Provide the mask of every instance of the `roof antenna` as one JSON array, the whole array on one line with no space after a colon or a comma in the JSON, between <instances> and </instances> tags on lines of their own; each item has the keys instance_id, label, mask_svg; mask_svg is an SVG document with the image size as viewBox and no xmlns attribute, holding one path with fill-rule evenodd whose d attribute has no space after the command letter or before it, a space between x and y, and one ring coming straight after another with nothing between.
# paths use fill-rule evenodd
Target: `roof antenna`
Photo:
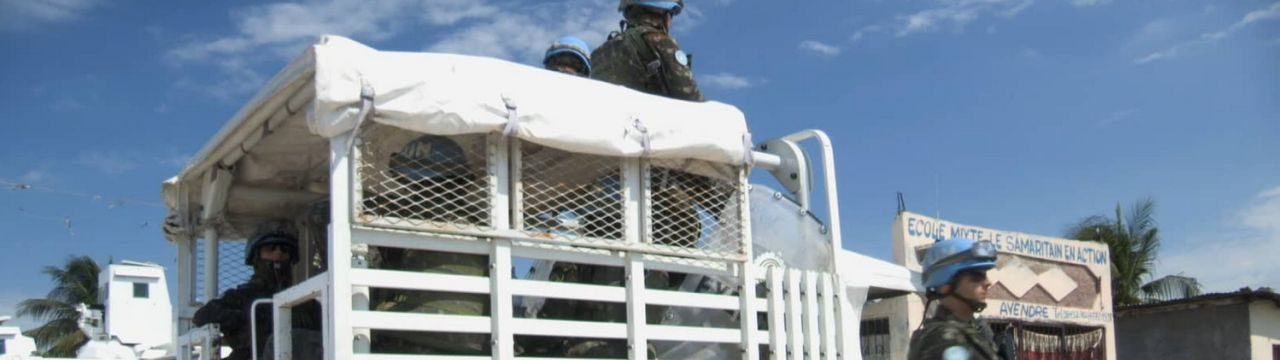
<instances>
[{"instance_id":1,"label":"roof antenna","mask_svg":"<svg viewBox=\"0 0 1280 360\"><path fill-rule=\"evenodd\" d=\"M906 211L905 201L902 192L898 191L897 194L898 209L897 212L899 215Z\"/></svg>"}]
</instances>

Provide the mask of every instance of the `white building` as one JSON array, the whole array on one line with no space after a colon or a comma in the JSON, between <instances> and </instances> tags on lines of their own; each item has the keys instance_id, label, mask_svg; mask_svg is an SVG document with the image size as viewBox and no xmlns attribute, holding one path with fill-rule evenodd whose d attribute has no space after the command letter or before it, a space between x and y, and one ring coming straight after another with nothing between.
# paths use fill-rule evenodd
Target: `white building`
<instances>
[{"instance_id":1,"label":"white building","mask_svg":"<svg viewBox=\"0 0 1280 360\"><path fill-rule=\"evenodd\" d=\"M37 349L33 339L23 335L18 326L4 326L4 323L10 320L11 316L0 316L0 358L22 358L33 354Z\"/></svg>"},{"instance_id":2,"label":"white building","mask_svg":"<svg viewBox=\"0 0 1280 360\"><path fill-rule=\"evenodd\" d=\"M157 264L128 261L108 265L99 276L101 302L106 305L104 322L106 333L118 338L121 343L131 346L142 345L148 347L169 343L172 335L172 310L163 267Z\"/></svg>"}]
</instances>

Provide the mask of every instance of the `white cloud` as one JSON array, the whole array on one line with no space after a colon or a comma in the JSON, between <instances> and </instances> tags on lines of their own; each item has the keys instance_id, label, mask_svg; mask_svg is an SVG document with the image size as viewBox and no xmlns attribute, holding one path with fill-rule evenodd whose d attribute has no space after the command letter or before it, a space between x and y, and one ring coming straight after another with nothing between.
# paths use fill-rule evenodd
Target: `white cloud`
<instances>
[{"instance_id":1,"label":"white cloud","mask_svg":"<svg viewBox=\"0 0 1280 360\"><path fill-rule=\"evenodd\" d=\"M1031 48L1024 48L1018 51L1018 56L1026 59L1037 59L1042 57L1042 55L1037 49Z\"/></svg>"},{"instance_id":2,"label":"white cloud","mask_svg":"<svg viewBox=\"0 0 1280 360\"><path fill-rule=\"evenodd\" d=\"M748 88L755 86L759 83L745 77L729 73L715 73L717 74L700 75L697 79L700 85L711 87L727 89L732 90Z\"/></svg>"},{"instance_id":3,"label":"white cloud","mask_svg":"<svg viewBox=\"0 0 1280 360\"><path fill-rule=\"evenodd\" d=\"M65 22L78 19L101 3L97 0L0 0L0 30L25 30L44 24Z\"/></svg>"},{"instance_id":4,"label":"white cloud","mask_svg":"<svg viewBox=\"0 0 1280 360\"><path fill-rule=\"evenodd\" d=\"M361 39L365 41L386 39L415 28L418 24L437 25L449 25L464 20L494 14L498 9L477 0L396 0L374 1L352 0L315 0L298 3L278 3L250 6L232 11L231 16L235 24L235 34L189 41L169 50L164 56L177 65L203 65L216 67L223 75L217 82L204 89L216 97L227 99L250 93L268 78L254 69L253 65L268 62L276 62L294 56L307 44L325 34L333 34Z\"/></svg>"},{"instance_id":5,"label":"white cloud","mask_svg":"<svg viewBox=\"0 0 1280 360\"><path fill-rule=\"evenodd\" d=\"M1259 22L1263 21L1280 19L1280 2L1276 2L1267 7L1249 12L1238 21L1226 28L1221 30L1203 33L1198 37L1132 60L1136 64L1144 64L1156 61L1174 58L1190 50L1216 43L1229 37L1244 28Z\"/></svg>"},{"instance_id":6,"label":"white cloud","mask_svg":"<svg viewBox=\"0 0 1280 360\"><path fill-rule=\"evenodd\" d=\"M30 170L25 173L19 178L21 182L28 183L38 183L42 182L51 178L52 176L47 168L42 167Z\"/></svg>"},{"instance_id":7,"label":"white cloud","mask_svg":"<svg viewBox=\"0 0 1280 360\"><path fill-rule=\"evenodd\" d=\"M188 164L191 160L192 156L188 154L175 154L170 156L157 159L157 162L162 165L174 167L182 167Z\"/></svg>"},{"instance_id":8,"label":"white cloud","mask_svg":"<svg viewBox=\"0 0 1280 360\"><path fill-rule=\"evenodd\" d=\"M124 158L117 154L106 152L87 152L82 154L80 159L82 164L89 166L104 173L113 175L120 174L133 169L137 164Z\"/></svg>"},{"instance_id":9,"label":"white cloud","mask_svg":"<svg viewBox=\"0 0 1280 360\"><path fill-rule=\"evenodd\" d=\"M366 43L411 36L423 40L423 49L435 52L448 52L496 57L509 60L535 63L552 40L563 35L575 35L594 45L602 43L609 32L616 29L621 16L617 12L615 0L574 0L507 2L487 0L303 0L296 3L275 3L250 6L231 11L235 32L224 36L187 36L188 41L167 51L164 58L179 66L210 66L222 73L219 81L206 87L200 85L184 87L201 89L221 98L234 98L250 93L268 79L260 70L264 64L277 64L295 55L309 43L324 34L342 35ZM691 5L676 18L674 30L678 34L688 31L703 20L703 12ZM733 1L726 0L712 3L719 6L728 5Z\"/></svg>"},{"instance_id":10,"label":"white cloud","mask_svg":"<svg viewBox=\"0 0 1280 360\"><path fill-rule=\"evenodd\" d=\"M1229 225L1228 231L1216 235L1212 238L1197 239L1197 244L1162 257L1159 268L1162 274L1184 273L1196 278L1205 286L1207 291L1230 291L1247 286L1255 288L1265 286L1280 288L1280 262L1275 261L1274 254L1280 253L1280 186L1258 193L1251 202L1236 213ZM1215 264L1228 264L1222 267Z\"/></svg>"},{"instance_id":11,"label":"white cloud","mask_svg":"<svg viewBox=\"0 0 1280 360\"><path fill-rule=\"evenodd\" d=\"M1171 19L1159 19L1145 23L1128 41L1132 44L1136 44L1140 45L1144 43L1149 43L1155 41L1162 41L1169 38L1174 32L1175 27Z\"/></svg>"},{"instance_id":12,"label":"white cloud","mask_svg":"<svg viewBox=\"0 0 1280 360\"><path fill-rule=\"evenodd\" d=\"M1080 7L1086 7L1099 6L1109 4L1112 0L1071 0L1070 2L1073 6Z\"/></svg>"},{"instance_id":13,"label":"white cloud","mask_svg":"<svg viewBox=\"0 0 1280 360\"><path fill-rule=\"evenodd\" d=\"M850 41L855 43L860 41L869 35L877 33L884 32L886 28L882 25L871 25L862 28L857 31L850 37Z\"/></svg>"},{"instance_id":14,"label":"white cloud","mask_svg":"<svg viewBox=\"0 0 1280 360\"><path fill-rule=\"evenodd\" d=\"M841 53L841 48L817 41L813 40L806 40L801 42L798 46L800 49L814 53L821 56L829 57L833 57Z\"/></svg>"},{"instance_id":15,"label":"white cloud","mask_svg":"<svg viewBox=\"0 0 1280 360\"><path fill-rule=\"evenodd\" d=\"M616 3L602 0L589 1L561 2L543 2L515 11L504 11L476 21L472 24L443 35L439 41L427 45L426 51L456 53L495 57L515 61L538 62L549 43L559 36L568 35L578 36L589 44L596 45L602 43L609 31L616 30L620 17L616 10ZM688 14L684 13L677 20L677 25Z\"/></svg>"},{"instance_id":16,"label":"white cloud","mask_svg":"<svg viewBox=\"0 0 1280 360\"><path fill-rule=\"evenodd\" d=\"M958 31L963 29L968 24L983 16L994 15L1005 17L1013 17L1033 4L1033 0L942 0L940 6L904 15L897 16L894 26L896 35L901 36L934 31L949 25Z\"/></svg>"}]
</instances>

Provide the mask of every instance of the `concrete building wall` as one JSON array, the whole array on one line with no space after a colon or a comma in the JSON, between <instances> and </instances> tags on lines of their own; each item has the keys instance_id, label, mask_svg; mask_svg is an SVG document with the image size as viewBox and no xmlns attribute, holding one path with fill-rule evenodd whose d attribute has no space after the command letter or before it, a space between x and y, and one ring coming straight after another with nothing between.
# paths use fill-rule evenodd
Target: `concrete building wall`
<instances>
[{"instance_id":1,"label":"concrete building wall","mask_svg":"<svg viewBox=\"0 0 1280 360\"><path fill-rule=\"evenodd\" d=\"M1249 306L1249 326L1251 335L1250 339L1252 359L1260 359L1265 360L1277 358L1280 354L1273 353L1276 346L1280 346L1280 306L1271 301L1254 301Z\"/></svg>"},{"instance_id":2,"label":"concrete building wall","mask_svg":"<svg viewBox=\"0 0 1280 360\"><path fill-rule=\"evenodd\" d=\"M863 310L862 319L866 320L877 319L889 319L890 330L889 353L888 360L906 360L906 350L909 345L911 333L915 330L912 324L919 324L923 315L921 296L915 294L908 294L891 298L883 299L876 303L866 305Z\"/></svg>"},{"instance_id":3,"label":"concrete building wall","mask_svg":"<svg viewBox=\"0 0 1280 360\"><path fill-rule=\"evenodd\" d=\"M172 332L172 311L163 267L147 264L126 264L111 264L102 274L100 281L104 287L106 300L105 329L109 335L117 336L123 343L153 345L171 342Z\"/></svg>"},{"instance_id":4,"label":"concrete building wall","mask_svg":"<svg viewBox=\"0 0 1280 360\"><path fill-rule=\"evenodd\" d=\"M1116 318L1115 322L1118 359L1135 360L1149 359L1190 360L1210 359L1233 360L1246 360L1251 358L1249 305L1244 303L1222 305L1188 306L1177 309L1166 309L1130 312Z\"/></svg>"}]
</instances>

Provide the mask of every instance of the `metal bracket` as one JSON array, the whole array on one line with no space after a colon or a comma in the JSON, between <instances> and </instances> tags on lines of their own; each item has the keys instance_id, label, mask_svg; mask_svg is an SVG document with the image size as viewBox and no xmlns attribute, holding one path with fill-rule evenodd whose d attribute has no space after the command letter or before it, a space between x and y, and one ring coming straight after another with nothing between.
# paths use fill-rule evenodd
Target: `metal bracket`
<instances>
[{"instance_id":1,"label":"metal bracket","mask_svg":"<svg viewBox=\"0 0 1280 360\"><path fill-rule=\"evenodd\" d=\"M790 192L794 195L804 209L810 209L810 195L813 185L810 161L806 154L795 142L784 139L773 139L764 142L757 146L759 151L775 155L781 159L778 167L770 169L770 173Z\"/></svg>"}]
</instances>

